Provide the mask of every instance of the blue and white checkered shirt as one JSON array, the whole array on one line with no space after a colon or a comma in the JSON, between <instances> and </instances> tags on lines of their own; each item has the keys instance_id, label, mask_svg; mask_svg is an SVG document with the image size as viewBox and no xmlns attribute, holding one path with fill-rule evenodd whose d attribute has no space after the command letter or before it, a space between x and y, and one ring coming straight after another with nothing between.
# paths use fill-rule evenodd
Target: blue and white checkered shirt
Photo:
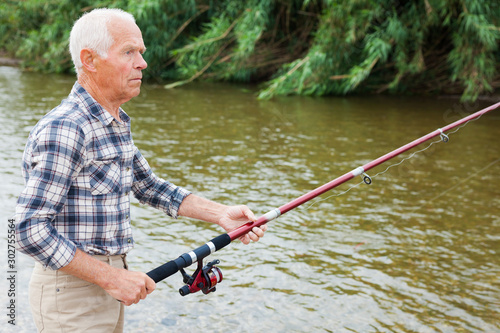
<instances>
[{"instance_id":1,"label":"blue and white checkered shirt","mask_svg":"<svg viewBox=\"0 0 500 333\"><path fill-rule=\"evenodd\" d=\"M41 119L31 132L24 152L22 170L26 185L18 200L16 209L17 221L17 243L20 251L33 257L43 265L55 270L65 266L73 259L77 248L91 254L113 255L127 253L133 246L130 218L130 190L140 202L162 210L176 219L180 204L190 192L157 177L132 141L130 129L130 117L120 108L120 122L115 119L94 100L77 81L67 99Z\"/></svg>"}]
</instances>

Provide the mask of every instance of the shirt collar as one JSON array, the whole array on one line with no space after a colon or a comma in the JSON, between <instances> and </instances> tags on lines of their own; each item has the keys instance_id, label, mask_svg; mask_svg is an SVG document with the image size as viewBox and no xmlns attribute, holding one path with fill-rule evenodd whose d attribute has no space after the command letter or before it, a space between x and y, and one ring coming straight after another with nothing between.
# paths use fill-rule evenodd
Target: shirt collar
<instances>
[{"instance_id":1,"label":"shirt collar","mask_svg":"<svg viewBox=\"0 0 500 333\"><path fill-rule=\"evenodd\" d=\"M113 121L117 120L99 104L80 84L77 80L72 89L71 94L74 94L77 98L81 100L87 110L105 126L109 126ZM130 122L130 118L120 107L119 114L121 119L123 123L127 124Z\"/></svg>"}]
</instances>

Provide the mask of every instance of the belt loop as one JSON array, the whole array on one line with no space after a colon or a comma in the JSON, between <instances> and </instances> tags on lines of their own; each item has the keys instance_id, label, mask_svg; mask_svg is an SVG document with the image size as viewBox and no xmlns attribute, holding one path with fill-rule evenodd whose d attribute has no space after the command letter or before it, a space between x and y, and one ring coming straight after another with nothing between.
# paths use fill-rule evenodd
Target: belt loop
<instances>
[{"instance_id":1,"label":"belt loop","mask_svg":"<svg viewBox=\"0 0 500 333\"><path fill-rule=\"evenodd\" d=\"M121 257L123 264L124 269L128 270L128 264L126 258L126 254L122 254Z\"/></svg>"}]
</instances>

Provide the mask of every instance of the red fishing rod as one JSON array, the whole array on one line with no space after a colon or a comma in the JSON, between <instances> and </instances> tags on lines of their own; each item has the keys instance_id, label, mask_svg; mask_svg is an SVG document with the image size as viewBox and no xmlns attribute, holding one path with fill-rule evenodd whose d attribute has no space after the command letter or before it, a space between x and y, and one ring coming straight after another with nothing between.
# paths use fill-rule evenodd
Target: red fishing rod
<instances>
[{"instance_id":1,"label":"red fishing rod","mask_svg":"<svg viewBox=\"0 0 500 333\"><path fill-rule=\"evenodd\" d=\"M182 296L202 290L205 294L215 291L216 284L222 281L223 276L221 270L215 266L220 261L214 260L203 267L203 259L209 255L223 248L236 239L251 231L253 227L258 227L276 218L322 194L358 176L362 176L363 181L367 184L371 184L371 178L365 173L369 170L439 135L443 141L447 143L449 139L445 132L464 124L500 107L500 102L443 127L436 130L386 154L335 179L301 196L278 208L272 210L258 218L255 222L249 222L230 232L217 236L205 244L166 263L146 273L157 283L179 271L182 273L185 285L179 291ZM198 261L198 267L190 277L183 269Z\"/></svg>"}]
</instances>

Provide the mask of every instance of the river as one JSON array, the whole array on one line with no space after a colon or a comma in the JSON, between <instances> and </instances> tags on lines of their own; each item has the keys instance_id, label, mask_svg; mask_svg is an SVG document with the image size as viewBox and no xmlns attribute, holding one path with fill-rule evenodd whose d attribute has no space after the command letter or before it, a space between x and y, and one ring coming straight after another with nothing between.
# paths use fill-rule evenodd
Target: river
<instances>
[{"instance_id":1,"label":"river","mask_svg":"<svg viewBox=\"0 0 500 333\"><path fill-rule=\"evenodd\" d=\"M383 172L427 143L368 172L373 180L371 185L362 184L359 177L269 223L269 230L261 241L247 246L236 242L209 257L219 259L224 278L215 293L180 296L178 290L183 284L179 273L158 284L157 290L146 299L126 309L126 332L414 332L500 332L500 145L498 140L500 113L498 109L450 134L448 143L436 141L430 148ZM123 106L131 117L134 142L146 157L156 174L207 198L227 204L247 204L256 214L260 215L417 138L490 104L494 101L463 105L456 100L427 97L354 96L343 98L280 97L269 101L257 101L254 87L216 83L196 83L171 90L152 84L144 84L140 96ZM68 94L74 81L74 77L22 72L16 68L0 67L1 220L5 226L14 213L16 200L23 187L20 163L28 133L38 120ZM224 231L215 226L183 218L174 220L155 210L132 201L132 216L135 247L129 256L130 269L145 272L198 246ZM16 332L35 332L28 301L28 282L34 261L18 252L16 259ZM5 272L0 287L2 307L7 314L8 297L7 226L1 230L1 264ZM2 314L0 331L9 331L8 317Z\"/></svg>"}]
</instances>

